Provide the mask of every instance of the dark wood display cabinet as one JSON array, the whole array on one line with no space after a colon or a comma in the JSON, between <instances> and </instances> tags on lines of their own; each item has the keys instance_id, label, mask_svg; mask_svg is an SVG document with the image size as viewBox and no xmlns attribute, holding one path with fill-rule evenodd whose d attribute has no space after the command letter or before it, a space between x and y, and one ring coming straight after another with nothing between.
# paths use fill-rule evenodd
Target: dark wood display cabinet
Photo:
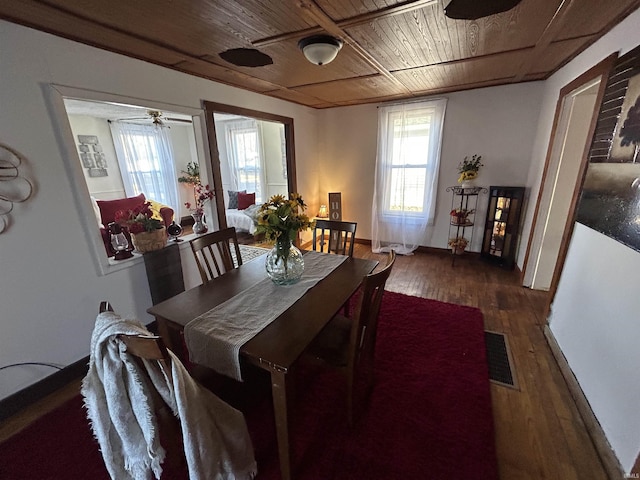
<instances>
[{"instance_id":1,"label":"dark wood display cabinet","mask_svg":"<svg viewBox=\"0 0 640 480\"><path fill-rule=\"evenodd\" d=\"M520 225L520 219L525 191L524 187L491 186L481 252L481 256L507 269L513 269L515 265L515 258Z\"/></svg>"}]
</instances>

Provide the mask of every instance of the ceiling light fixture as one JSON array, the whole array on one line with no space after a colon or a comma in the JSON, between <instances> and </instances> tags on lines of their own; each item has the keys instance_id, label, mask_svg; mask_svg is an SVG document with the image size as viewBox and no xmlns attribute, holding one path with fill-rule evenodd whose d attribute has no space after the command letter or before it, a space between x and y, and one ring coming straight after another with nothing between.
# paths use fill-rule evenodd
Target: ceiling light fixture
<instances>
[{"instance_id":1,"label":"ceiling light fixture","mask_svg":"<svg viewBox=\"0 0 640 480\"><path fill-rule=\"evenodd\" d=\"M307 59L312 63L319 65L324 65L329 63L335 59L343 44L342 40L328 35L316 35L302 39L298 43L298 45Z\"/></svg>"}]
</instances>

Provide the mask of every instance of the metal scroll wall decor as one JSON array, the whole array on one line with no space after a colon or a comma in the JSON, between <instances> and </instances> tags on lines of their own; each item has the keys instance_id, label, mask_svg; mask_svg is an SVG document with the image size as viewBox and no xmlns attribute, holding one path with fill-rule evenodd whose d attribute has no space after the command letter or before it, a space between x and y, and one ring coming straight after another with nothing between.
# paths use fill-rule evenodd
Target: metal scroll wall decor
<instances>
[{"instance_id":1,"label":"metal scroll wall decor","mask_svg":"<svg viewBox=\"0 0 640 480\"><path fill-rule=\"evenodd\" d=\"M32 183L27 179L19 174L19 167L22 162L22 158L20 154L6 145L0 143L0 233L6 231L10 224L10 214L13 209L14 204L26 201L31 195L33 191Z\"/></svg>"}]
</instances>

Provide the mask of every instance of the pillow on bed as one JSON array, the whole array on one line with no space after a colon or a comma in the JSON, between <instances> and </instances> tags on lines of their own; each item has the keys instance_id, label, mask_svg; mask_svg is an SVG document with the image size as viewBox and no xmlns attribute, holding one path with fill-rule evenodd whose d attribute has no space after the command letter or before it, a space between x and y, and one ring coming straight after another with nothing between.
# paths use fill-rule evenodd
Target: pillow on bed
<instances>
[{"instance_id":1,"label":"pillow on bed","mask_svg":"<svg viewBox=\"0 0 640 480\"><path fill-rule=\"evenodd\" d=\"M258 219L258 215L261 207L262 206L254 204L250 206L243 210L243 213L248 216L256 223L257 223Z\"/></svg>"},{"instance_id":2,"label":"pillow on bed","mask_svg":"<svg viewBox=\"0 0 640 480\"><path fill-rule=\"evenodd\" d=\"M243 210L250 206L255 204L255 193L248 193L238 192L237 200L239 201L237 206L238 210Z\"/></svg>"},{"instance_id":3,"label":"pillow on bed","mask_svg":"<svg viewBox=\"0 0 640 480\"><path fill-rule=\"evenodd\" d=\"M238 194L241 193L246 193L246 190L240 191L236 191L228 190L229 202L227 209L238 209Z\"/></svg>"}]
</instances>

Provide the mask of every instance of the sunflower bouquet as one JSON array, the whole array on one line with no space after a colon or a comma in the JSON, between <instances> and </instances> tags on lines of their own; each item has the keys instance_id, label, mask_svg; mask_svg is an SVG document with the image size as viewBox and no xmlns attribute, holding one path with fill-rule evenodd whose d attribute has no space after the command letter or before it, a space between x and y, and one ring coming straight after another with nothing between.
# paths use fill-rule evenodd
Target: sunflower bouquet
<instances>
[{"instance_id":1,"label":"sunflower bouquet","mask_svg":"<svg viewBox=\"0 0 640 480\"><path fill-rule=\"evenodd\" d=\"M303 213L307 206L300 195L296 193L292 193L289 200L282 195L275 195L270 198L268 202L262 205L258 214L258 222L256 234L264 233L266 240L272 241L277 243L282 242L289 244L295 240L299 231L305 230L314 226L315 222L311 220L307 215Z\"/></svg>"}]
</instances>

